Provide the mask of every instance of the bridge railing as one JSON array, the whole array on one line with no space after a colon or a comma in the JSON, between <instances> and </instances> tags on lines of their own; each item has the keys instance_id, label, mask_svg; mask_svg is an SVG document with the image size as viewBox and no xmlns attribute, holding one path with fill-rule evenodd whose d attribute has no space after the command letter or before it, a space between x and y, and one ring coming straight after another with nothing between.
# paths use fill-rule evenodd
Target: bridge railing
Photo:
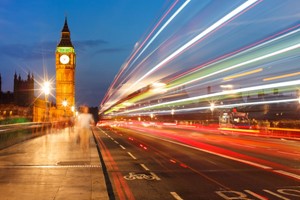
<instances>
[{"instance_id":1,"label":"bridge railing","mask_svg":"<svg viewBox=\"0 0 300 200\"><path fill-rule=\"evenodd\" d=\"M27 122L25 123L10 124L4 125L0 125L0 149L3 149L10 146L29 139L42 135L46 134L52 127L52 123L36 122Z\"/></svg>"}]
</instances>

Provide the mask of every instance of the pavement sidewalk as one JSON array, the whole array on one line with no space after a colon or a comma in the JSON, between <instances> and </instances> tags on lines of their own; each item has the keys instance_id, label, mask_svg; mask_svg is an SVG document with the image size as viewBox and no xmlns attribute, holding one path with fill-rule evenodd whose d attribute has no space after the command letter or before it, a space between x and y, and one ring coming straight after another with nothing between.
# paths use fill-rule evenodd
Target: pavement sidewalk
<instances>
[{"instance_id":1,"label":"pavement sidewalk","mask_svg":"<svg viewBox=\"0 0 300 200\"><path fill-rule=\"evenodd\" d=\"M104 200L109 199L102 167L99 157L97 148L91 130L90 133L90 145L89 149L82 149L80 144L77 140L76 129L68 128L50 131L48 134L29 140L23 142L0 151L0 200L59 200L84 200L99 199Z\"/></svg>"}]
</instances>

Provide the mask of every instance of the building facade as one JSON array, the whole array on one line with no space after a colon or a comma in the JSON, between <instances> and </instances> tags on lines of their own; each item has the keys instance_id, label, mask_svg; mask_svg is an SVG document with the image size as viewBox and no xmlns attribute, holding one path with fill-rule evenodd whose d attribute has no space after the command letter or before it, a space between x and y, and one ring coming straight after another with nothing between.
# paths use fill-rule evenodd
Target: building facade
<instances>
[{"instance_id":1,"label":"building facade","mask_svg":"<svg viewBox=\"0 0 300 200\"><path fill-rule=\"evenodd\" d=\"M23 79L22 80L21 75L17 75L15 72L14 79L14 90L13 92L9 91L5 92L2 91L2 79L0 74L0 119L15 118L25 118L31 121L33 116L33 108L35 99L34 94L34 79L33 74L28 73L27 78L28 79Z\"/></svg>"},{"instance_id":2,"label":"building facade","mask_svg":"<svg viewBox=\"0 0 300 200\"><path fill-rule=\"evenodd\" d=\"M76 55L74 47L71 41L69 27L68 29L67 19L65 19L64 25L61 34L61 38L59 43L56 49L56 104L59 115L64 116L72 116L75 108L75 75L76 59Z\"/></svg>"},{"instance_id":3,"label":"building facade","mask_svg":"<svg viewBox=\"0 0 300 200\"><path fill-rule=\"evenodd\" d=\"M15 72L14 79L14 101L15 105L28 107L32 106L35 98L34 95L34 78L33 74L28 73L27 78L28 79L22 80L22 79L20 75L18 77L16 73Z\"/></svg>"}]
</instances>

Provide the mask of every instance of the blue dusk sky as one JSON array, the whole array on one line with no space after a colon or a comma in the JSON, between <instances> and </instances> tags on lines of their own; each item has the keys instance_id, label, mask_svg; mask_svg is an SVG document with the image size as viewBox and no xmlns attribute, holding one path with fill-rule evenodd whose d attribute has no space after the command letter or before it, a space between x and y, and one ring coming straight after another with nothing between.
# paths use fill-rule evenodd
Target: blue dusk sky
<instances>
[{"instance_id":1,"label":"blue dusk sky","mask_svg":"<svg viewBox=\"0 0 300 200\"><path fill-rule=\"evenodd\" d=\"M55 80L55 50L61 36L61 31L64 24L65 16L67 16L69 28L71 33L71 39L75 49L77 57L76 74L76 104L86 104L90 106L99 106L103 97L123 63L129 57L133 50L135 45L149 30L157 21L170 2L165 0L51 0L0 0L0 71L2 78L2 92L13 91L13 78L15 71L25 80L28 72L33 73L36 81L41 82L46 72L51 79ZM39 85L35 83L35 89L38 90ZM37 90L36 95L40 94Z\"/></svg>"}]
</instances>

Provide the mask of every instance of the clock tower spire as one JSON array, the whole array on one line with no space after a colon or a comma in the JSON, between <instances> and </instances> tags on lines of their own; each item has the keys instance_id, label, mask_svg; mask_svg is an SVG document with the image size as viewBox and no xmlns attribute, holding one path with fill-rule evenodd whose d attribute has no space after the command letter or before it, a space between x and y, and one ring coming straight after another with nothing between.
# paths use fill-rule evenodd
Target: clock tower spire
<instances>
[{"instance_id":1,"label":"clock tower spire","mask_svg":"<svg viewBox=\"0 0 300 200\"><path fill-rule=\"evenodd\" d=\"M69 28L68 27L67 18L65 18L65 20L63 28L61 34L61 39L59 45L58 43L58 47L70 47L74 48L71 41Z\"/></svg>"},{"instance_id":2,"label":"clock tower spire","mask_svg":"<svg viewBox=\"0 0 300 200\"><path fill-rule=\"evenodd\" d=\"M64 26L61 32L61 38L59 43L56 49L56 103L58 111L61 116L72 116L72 112L75 105L75 77L76 57L75 50L73 45L71 41L70 33L67 21L67 18L65 18Z\"/></svg>"}]
</instances>

